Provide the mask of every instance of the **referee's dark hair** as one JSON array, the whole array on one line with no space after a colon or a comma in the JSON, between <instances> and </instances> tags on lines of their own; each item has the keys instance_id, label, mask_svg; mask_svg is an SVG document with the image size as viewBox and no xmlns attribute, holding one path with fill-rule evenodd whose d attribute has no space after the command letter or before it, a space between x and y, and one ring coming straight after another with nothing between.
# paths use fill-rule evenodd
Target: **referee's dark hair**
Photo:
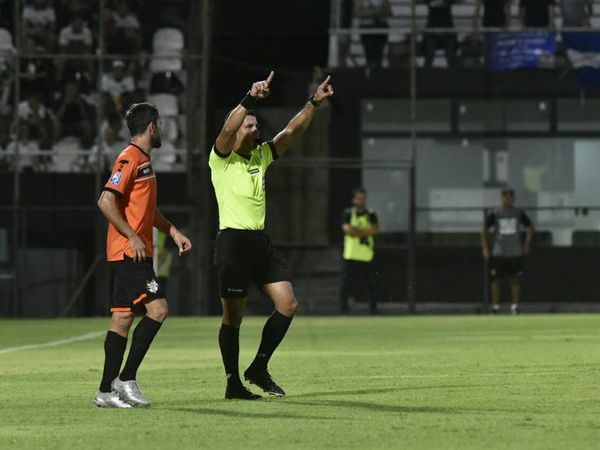
<instances>
[{"instance_id":1,"label":"referee's dark hair","mask_svg":"<svg viewBox=\"0 0 600 450\"><path fill-rule=\"evenodd\" d=\"M359 194L367 195L367 192L365 188L361 187L356 187L358 188L353 189L352 194L353 197Z\"/></svg>"},{"instance_id":2,"label":"referee's dark hair","mask_svg":"<svg viewBox=\"0 0 600 450\"><path fill-rule=\"evenodd\" d=\"M136 103L132 104L126 113L125 117L130 133L132 137L138 135L143 134L146 130L149 124L157 121L159 117L159 113L157 109L153 104L146 102Z\"/></svg>"},{"instance_id":3,"label":"referee's dark hair","mask_svg":"<svg viewBox=\"0 0 600 450\"><path fill-rule=\"evenodd\" d=\"M255 110L249 109L251 110L247 110L246 115L247 116L257 117ZM228 112L225 118L225 122L227 120L233 111L233 108L232 110Z\"/></svg>"}]
</instances>

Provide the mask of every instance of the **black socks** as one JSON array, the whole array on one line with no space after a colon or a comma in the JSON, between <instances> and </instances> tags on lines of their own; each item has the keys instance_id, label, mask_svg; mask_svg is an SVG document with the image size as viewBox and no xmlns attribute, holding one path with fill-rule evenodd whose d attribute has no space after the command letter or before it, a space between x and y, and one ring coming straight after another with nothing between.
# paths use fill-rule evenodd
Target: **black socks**
<instances>
[{"instance_id":1,"label":"black socks","mask_svg":"<svg viewBox=\"0 0 600 450\"><path fill-rule=\"evenodd\" d=\"M154 338L158 332L162 324L162 323L145 316L140 320L133 333L131 346L128 357L120 377L122 381L135 380L136 378L137 371L143 360Z\"/></svg>"},{"instance_id":2,"label":"black socks","mask_svg":"<svg viewBox=\"0 0 600 450\"><path fill-rule=\"evenodd\" d=\"M102 392L112 392L111 383L118 375L122 363L127 342L127 338L120 335L112 331L108 331L106 335L104 346L105 354L105 360L102 378L99 390Z\"/></svg>"},{"instance_id":3,"label":"black socks","mask_svg":"<svg viewBox=\"0 0 600 450\"><path fill-rule=\"evenodd\" d=\"M222 323L219 333L219 345L227 378L228 384L233 383L241 383L239 376L239 328Z\"/></svg>"},{"instance_id":4,"label":"black socks","mask_svg":"<svg viewBox=\"0 0 600 450\"><path fill-rule=\"evenodd\" d=\"M267 321L263 329L261 342L256 357L248 369L255 370L265 370L272 355L284 337L291 323L292 319L291 317L287 317L276 311L274 311Z\"/></svg>"}]
</instances>

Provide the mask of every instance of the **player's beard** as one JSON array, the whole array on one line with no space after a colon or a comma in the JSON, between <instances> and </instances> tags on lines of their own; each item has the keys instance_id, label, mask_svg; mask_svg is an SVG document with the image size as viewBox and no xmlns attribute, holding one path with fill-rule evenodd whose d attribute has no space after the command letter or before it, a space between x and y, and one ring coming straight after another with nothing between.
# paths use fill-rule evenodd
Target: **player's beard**
<instances>
[{"instance_id":1,"label":"player's beard","mask_svg":"<svg viewBox=\"0 0 600 450\"><path fill-rule=\"evenodd\" d=\"M162 144L161 134L152 134L151 137L151 144L153 148L160 148Z\"/></svg>"}]
</instances>

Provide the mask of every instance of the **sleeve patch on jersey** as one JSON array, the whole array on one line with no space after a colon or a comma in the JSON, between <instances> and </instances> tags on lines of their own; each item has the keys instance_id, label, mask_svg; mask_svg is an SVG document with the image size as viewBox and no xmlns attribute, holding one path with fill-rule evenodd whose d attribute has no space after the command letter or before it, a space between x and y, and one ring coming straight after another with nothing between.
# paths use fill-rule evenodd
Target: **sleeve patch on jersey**
<instances>
[{"instance_id":1,"label":"sleeve patch on jersey","mask_svg":"<svg viewBox=\"0 0 600 450\"><path fill-rule=\"evenodd\" d=\"M112 175L110 180L113 185L118 185L120 182L122 178L122 174L119 170Z\"/></svg>"}]
</instances>

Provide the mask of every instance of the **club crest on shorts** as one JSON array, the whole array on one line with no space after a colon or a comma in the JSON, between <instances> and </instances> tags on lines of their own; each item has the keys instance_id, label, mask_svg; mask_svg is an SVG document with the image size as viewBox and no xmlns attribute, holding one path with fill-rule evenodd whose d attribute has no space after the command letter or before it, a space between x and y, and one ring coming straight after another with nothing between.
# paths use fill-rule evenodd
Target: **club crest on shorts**
<instances>
[{"instance_id":1,"label":"club crest on shorts","mask_svg":"<svg viewBox=\"0 0 600 450\"><path fill-rule=\"evenodd\" d=\"M119 170L112 175L110 180L113 185L117 185L120 183L122 176L122 174Z\"/></svg>"},{"instance_id":2,"label":"club crest on shorts","mask_svg":"<svg viewBox=\"0 0 600 450\"><path fill-rule=\"evenodd\" d=\"M158 282L154 279L150 281L147 281L146 284L147 291L154 294L158 292L159 286Z\"/></svg>"}]
</instances>

